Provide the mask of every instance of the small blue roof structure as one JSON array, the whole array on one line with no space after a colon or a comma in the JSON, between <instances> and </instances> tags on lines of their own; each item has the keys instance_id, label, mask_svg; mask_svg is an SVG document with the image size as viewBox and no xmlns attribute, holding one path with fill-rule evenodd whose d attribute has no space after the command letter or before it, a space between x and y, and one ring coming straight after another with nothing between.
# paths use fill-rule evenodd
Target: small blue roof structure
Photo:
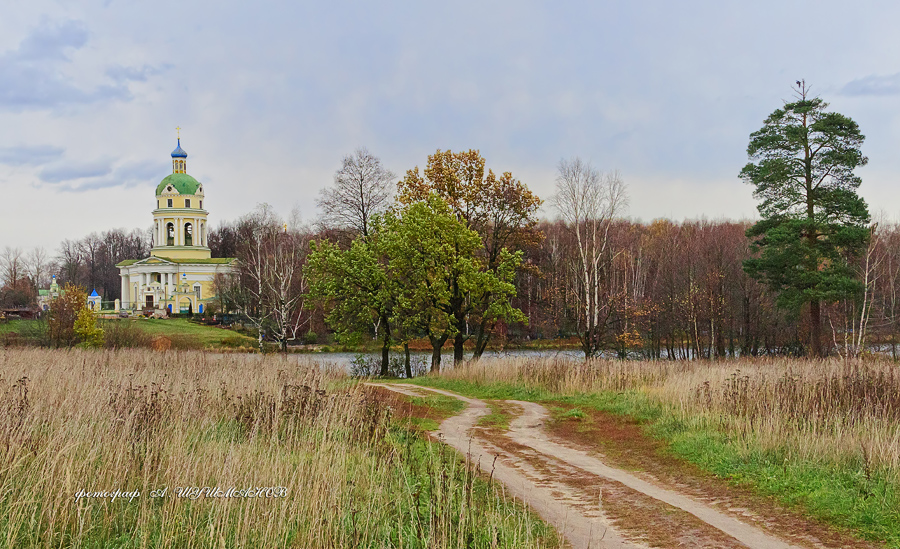
<instances>
[{"instance_id":1,"label":"small blue roof structure","mask_svg":"<svg viewBox=\"0 0 900 549\"><path fill-rule=\"evenodd\" d=\"M100 297L95 288L90 295L89 297Z\"/></svg>"},{"instance_id":2,"label":"small blue roof structure","mask_svg":"<svg viewBox=\"0 0 900 549\"><path fill-rule=\"evenodd\" d=\"M180 138L178 138L178 142L177 147L171 154L172 159L173 158L187 158L187 153L181 148L180 143Z\"/></svg>"}]
</instances>

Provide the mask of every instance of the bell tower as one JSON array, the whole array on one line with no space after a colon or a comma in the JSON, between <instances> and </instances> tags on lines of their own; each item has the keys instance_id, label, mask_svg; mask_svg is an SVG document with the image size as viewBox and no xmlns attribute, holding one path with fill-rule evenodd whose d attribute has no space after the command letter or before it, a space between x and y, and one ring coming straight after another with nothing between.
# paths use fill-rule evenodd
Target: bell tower
<instances>
[{"instance_id":1,"label":"bell tower","mask_svg":"<svg viewBox=\"0 0 900 549\"><path fill-rule=\"evenodd\" d=\"M211 253L208 244L208 228L207 219L208 213L204 208L204 189L201 183L186 173L187 152L180 145L180 128L178 128L177 147L171 154L172 162L172 173L161 181L156 190L157 208L153 211L154 221L154 236L151 256L175 259L210 259Z\"/></svg>"}]
</instances>

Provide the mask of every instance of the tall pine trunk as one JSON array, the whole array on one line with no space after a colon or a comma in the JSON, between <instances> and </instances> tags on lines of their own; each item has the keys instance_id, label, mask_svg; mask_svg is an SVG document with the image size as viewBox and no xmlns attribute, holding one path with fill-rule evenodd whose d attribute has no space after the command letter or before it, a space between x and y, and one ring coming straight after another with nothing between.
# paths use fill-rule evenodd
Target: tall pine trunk
<instances>
[{"instance_id":1,"label":"tall pine trunk","mask_svg":"<svg viewBox=\"0 0 900 549\"><path fill-rule=\"evenodd\" d=\"M818 358L823 356L821 344L821 306L819 300L812 300L810 303L810 320L811 324L810 329L810 356L813 357Z\"/></svg>"}]
</instances>

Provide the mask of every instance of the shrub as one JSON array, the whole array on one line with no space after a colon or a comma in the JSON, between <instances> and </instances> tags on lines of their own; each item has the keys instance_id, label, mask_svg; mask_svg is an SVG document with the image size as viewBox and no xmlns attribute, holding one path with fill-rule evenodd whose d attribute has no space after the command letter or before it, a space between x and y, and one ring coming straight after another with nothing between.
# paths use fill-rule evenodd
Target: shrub
<instances>
[{"instance_id":1,"label":"shrub","mask_svg":"<svg viewBox=\"0 0 900 549\"><path fill-rule=\"evenodd\" d=\"M240 336L235 334L236 335L230 335L226 337L221 340L220 344L225 347L236 348L247 346L247 342L246 338Z\"/></svg>"},{"instance_id":2,"label":"shrub","mask_svg":"<svg viewBox=\"0 0 900 549\"><path fill-rule=\"evenodd\" d=\"M201 350L204 348L204 344L196 338L185 334L171 334L166 337L170 340L171 344L170 348L174 350Z\"/></svg>"},{"instance_id":3,"label":"shrub","mask_svg":"<svg viewBox=\"0 0 900 549\"><path fill-rule=\"evenodd\" d=\"M93 312L85 306L78 311L73 330L79 341L79 346L86 348L99 348L104 346L104 330L97 325L97 319Z\"/></svg>"},{"instance_id":4,"label":"shrub","mask_svg":"<svg viewBox=\"0 0 900 549\"><path fill-rule=\"evenodd\" d=\"M374 377L380 375L381 367L381 359L380 355L357 354L350 362L350 375L357 377ZM388 366L388 377L402 378L405 377L405 364L403 356L393 355L389 357ZM427 370L426 357L419 355L413 355L410 360L411 371L414 377L425 374Z\"/></svg>"},{"instance_id":5,"label":"shrub","mask_svg":"<svg viewBox=\"0 0 900 549\"><path fill-rule=\"evenodd\" d=\"M87 293L81 288L67 282L60 295L51 302L49 312L49 340L52 345L71 347L77 343L78 337L75 331L75 325L79 310L86 309Z\"/></svg>"},{"instance_id":6,"label":"shrub","mask_svg":"<svg viewBox=\"0 0 900 549\"><path fill-rule=\"evenodd\" d=\"M316 344L318 340L317 334L311 330L305 334L304 339L304 343L308 345Z\"/></svg>"},{"instance_id":7,"label":"shrub","mask_svg":"<svg viewBox=\"0 0 900 549\"><path fill-rule=\"evenodd\" d=\"M105 347L112 349L137 348L147 348L151 347L152 341L152 337L129 320L112 320L104 323L105 341Z\"/></svg>"}]
</instances>

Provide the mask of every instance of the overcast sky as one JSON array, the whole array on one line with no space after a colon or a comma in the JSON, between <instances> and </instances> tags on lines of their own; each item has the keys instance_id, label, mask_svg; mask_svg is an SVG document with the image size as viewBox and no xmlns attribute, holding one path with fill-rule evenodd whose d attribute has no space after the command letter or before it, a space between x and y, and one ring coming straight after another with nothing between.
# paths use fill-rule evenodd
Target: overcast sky
<instances>
[{"instance_id":1,"label":"overcast sky","mask_svg":"<svg viewBox=\"0 0 900 549\"><path fill-rule=\"evenodd\" d=\"M0 213L0 246L56 248L60 240L112 228L150 227L155 185L171 171L169 152L175 147L175 126L181 126L189 173L205 184L212 225L238 217L265 201L286 215L296 204L307 221L316 218L315 197L330 181L343 156L364 145L399 176L438 149L479 149L494 172L511 171L544 199L552 196L556 165L562 157L579 156L603 170L619 169L629 187L631 218L748 218L756 215L751 189L736 176L746 162L747 137L790 95L793 82L802 78L837 111L856 119L867 138L863 150L870 160L860 191L873 209L900 220L900 41L895 38L900 2L683 1L559 2L311 2L163 1L30 1L14 7L6 0L0 21L0 189L5 200Z\"/></svg>"}]
</instances>

